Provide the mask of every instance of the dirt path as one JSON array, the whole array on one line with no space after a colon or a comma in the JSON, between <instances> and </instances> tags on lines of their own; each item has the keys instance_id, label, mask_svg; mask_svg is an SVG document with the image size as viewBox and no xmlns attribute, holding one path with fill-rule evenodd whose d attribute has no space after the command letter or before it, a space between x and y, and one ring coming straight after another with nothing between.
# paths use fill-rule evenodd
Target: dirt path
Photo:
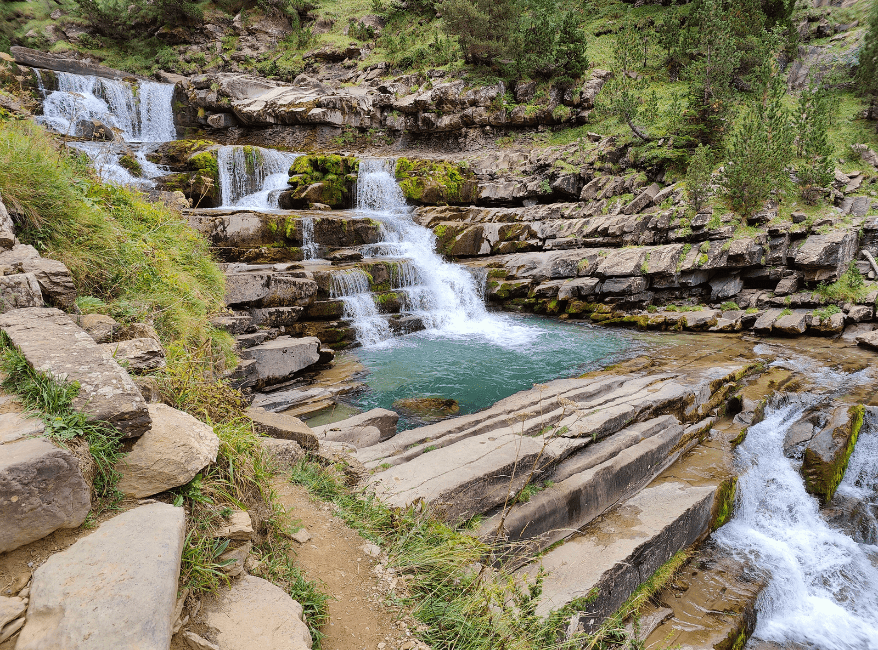
<instances>
[{"instance_id":1,"label":"dirt path","mask_svg":"<svg viewBox=\"0 0 878 650\"><path fill-rule=\"evenodd\" d=\"M334 598L328 604L330 621L324 628L323 650L415 650L423 646L416 641L410 629L412 622L399 619L400 615L383 604L395 583L395 579L383 570L382 558L369 555L365 550L368 542L332 513L331 506L312 500L304 488L293 485L279 477L272 484L283 506L312 536L310 540L298 546L296 561L309 579L323 581L324 591Z\"/></svg>"}]
</instances>

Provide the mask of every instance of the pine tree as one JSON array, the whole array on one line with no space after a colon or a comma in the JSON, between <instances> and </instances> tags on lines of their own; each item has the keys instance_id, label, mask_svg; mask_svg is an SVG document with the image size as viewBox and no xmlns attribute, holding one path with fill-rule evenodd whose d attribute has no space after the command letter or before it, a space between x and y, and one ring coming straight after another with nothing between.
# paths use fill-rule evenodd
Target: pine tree
<instances>
[{"instance_id":1,"label":"pine tree","mask_svg":"<svg viewBox=\"0 0 878 650\"><path fill-rule=\"evenodd\" d=\"M732 92L732 79L742 54L736 49L731 25L723 9L721 0L702 0L694 16L698 29L691 52L695 59L688 69L689 82L688 101L694 113L693 120L699 127L697 137L704 142L719 142L725 133Z\"/></svg>"},{"instance_id":2,"label":"pine tree","mask_svg":"<svg viewBox=\"0 0 878 650\"><path fill-rule=\"evenodd\" d=\"M869 115L871 119L878 119L878 2L873 2L868 20L868 24L862 47L860 51L857 72L857 83L858 89L862 94L870 99Z\"/></svg>"},{"instance_id":3,"label":"pine tree","mask_svg":"<svg viewBox=\"0 0 878 650\"><path fill-rule=\"evenodd\" d=\"M828 135L832 104L830 97L824 89L817 87L811 87L801 92L795 118L796 128L796 142L797 156L803 159L798 168L798 177L803 199L808 203L814 204L819 196L820 188L826 187L832 182L834 169L832 158L832 148Z\"/></svg>"},{"instance_id":4,"label":"pine tree","mask_svg":"<svg viewBox=\"0 0 878 650\"><path fill-rule=\"evenodd\" d=\"M749 218L761 209L772 195L779 199L783 196L790 183L787 169L792 160L794 133L789 113L784 104L786 89L785 80L775 69L764 77L764 84L746 111L740 125L732 134L727 145L728 160L724 167L722 181L723 193L731 208L744 217ZM773 58L766 64L766 68L775 64Z\"/></svg>"},{"instance_id":5,"label":"pine tree","mask_svg":"<svg viewBox=\"0 0 878 650\"><path fill-rule=\"evenodd\" d=\"M712 170L711 151L709 147L700 144L692 155L686 177L686 191L688 202L694 213L698 213L700 209L704 207L712 192L711 188Z\"/></svg>"}]
</instances>

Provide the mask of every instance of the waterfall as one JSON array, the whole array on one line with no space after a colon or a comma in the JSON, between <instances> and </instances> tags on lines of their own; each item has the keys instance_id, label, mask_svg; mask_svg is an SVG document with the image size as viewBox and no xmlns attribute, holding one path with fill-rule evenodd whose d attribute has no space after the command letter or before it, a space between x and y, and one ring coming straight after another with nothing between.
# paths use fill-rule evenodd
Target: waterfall
<instances>
[{"instance_id":1,"label":"waterfall","mask_svg":"<svg viewBox=\"0 0 878 650\"><path fill-rule=\"evenodd\" d=\"M829 526L821 514L817 500L806 492L797 466L782 454L785 433L809 406L825 400L827 396L806 395L768 408L764 421L750 427L745 442L736 450L736 460L743 472L739 479L735 516L716 533L716 539L723 547L742 560L767 570L770 580L758 603L756 638L786 646L819 648L823 650L878 650L878 569L874 564L878 548L857 542L846 534ZM868 483L875 484L875 443L872 439L853 461L847 489L867 489L864 485L856 486L863 471ZM862 380L853 374L846 381ZM839 373L829 373L824 376L836 378Z\"/></svg>"},{"instance_id":2,"label":"waterfall","mask_svg":"<svg viewBox=\"0 0 878 650\"><path fill-rule=\"evenodd\" d=\"M350 321L356 332L357 340L363 345L367 346L377 344L392 337L392 333L386 320L379 314L370 289L368 277L362 270L354 269L337 272L332 275L332 283L329 296L334 299L340 299L344 305L344 318Z\"/></svg>"},{"instance_id":3,"label":"waterfall","mask_svg":"<svg viewBox=\"0 0 878 650\"><path fill-rule=\"evenodd\" d=\"M301 155L253 146L223 146L218 151L219 180L222 198L222 207L247 207L257 209L277 209L277 194L288 187L289 169L294 160Z\"/></svg>"},{"instance_id":4,"label":"waterfall","mask_svg":"<svg viewBox=\"0 0 878 650\"><path fill-rule=\"evenodd\" d=\"M38 84L44 96L43 115L37 119L56 132L69 135L77 135L77 124L83 120L96 120L120 131L125 142L164 142L176 139L172 108L173 85L149 81L140 82L136 88L124 81L61 72L57 72L58 90L47 93L38 74Z\"/></svg>"},{"instance_id":5,"label":"waterfall","mask_svg":"<svg viewBox=\"0 0 878 650\"><path fill-rule=\"evenodd\" d=\"M300 221L302 233L302 243L303 259L307 260L316 259L318 256L318 246L314 239L314 222L313 218L307 217L302 217Z\"/></svg>"},{"instance_id":6,"label":"waterfall","mask_svg":"<svg viewBox=\"0 0 878 650\"><path fill-rule=\"evenodd\" d=\"M364 254L397 257L406 261L397 267L392 286L403 294L405 308L421 317L427 328L446 336L464 336L481 335L496 343L508 344L531 337L528 328L517 327L487 312L478 283L472 274L460 266L446 262L435 250L435 238L432 232L413 221L410 209L394 177L395 160L364 159L360 161L356 192L356 210L381 223L384 241L364 248Z\"/></svg>"}]
</instances>

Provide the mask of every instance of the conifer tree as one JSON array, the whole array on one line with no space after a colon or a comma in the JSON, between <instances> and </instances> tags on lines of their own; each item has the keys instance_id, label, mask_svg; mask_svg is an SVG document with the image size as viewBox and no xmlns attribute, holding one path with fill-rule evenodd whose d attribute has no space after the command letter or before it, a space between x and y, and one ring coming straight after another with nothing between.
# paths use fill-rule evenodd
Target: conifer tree
<instances>
[{"instance_id":1,"label":"conifer tree","mask_svg":"<svg viewBox=\"0 0 878 650\"><path fill-rule=\"evenodd\" d=\"M746 110L739 126L732 134L727 145L728 160L725 165L722 180L723 193L731 208L745 218L749 218L762 208L767 200L773 196L779 198L783 196L790 182L787 169L792 160L794 133L789 113L784 104L786 89L785 80L777 70L773 58L766 63L762 87Z\"/></svg>"},{"instance_id":2,"label":"conifer tree","mask_svg":"<svg viewBox=\"0 0 878 650\"><path fill-rule=\"evenodd\" d=\"M686 192L688 201L693 212L697 213L705 205L711 194L712 164L710 148L704 145L699 145L696 149L691 158L686 177Z\"/></svg>"},{"instance_id":3,"label":"conifer tree","mask_svg":"<svg viewBox=\"0 0 878 650\"><path fill-rule=\"evenodd\" d=\"M819 195L820 189L826 187L832 182L834 169L832 158L832 149L828 134L832 104L828 93L822 88L813 86L801 92L795 118L796 146L798 158L803 159L798 168L798 177L803 199L808 203L815 203Z\"/></svg>"},{"instance_id":4,"label":"conifer tree","mask_svg":"<svg viewBox=\"0 0 878 650\"><path fill-rule=\"evenodd\" d=\"M870 100L869 115L870 119L878 119L878 2L873 2L868 20L868 24L864 39L863 45L860 51L857 72L857 80L858 90Z\"/></svg>"}]
</instances>

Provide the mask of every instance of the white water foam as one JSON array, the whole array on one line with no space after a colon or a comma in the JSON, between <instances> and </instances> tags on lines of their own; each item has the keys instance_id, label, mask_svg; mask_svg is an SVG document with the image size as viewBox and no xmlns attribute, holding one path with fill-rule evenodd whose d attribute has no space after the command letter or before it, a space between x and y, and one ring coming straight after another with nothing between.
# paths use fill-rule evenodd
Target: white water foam
<instances>
[{"instance_id":1,"label":"white water foam","mask_svg":"<svg viewBox=\"0 0 878 650\"><path fill-rule=\"evenodd\" d=\"M481 287L474 274L460 266L446 262L435 250L435 238L432 232L413 221L410 209L394 177L395 160L362 159L359 166L356 194L356 210L381 223L384 240L380 243L365 247L364 256L387 256L407 260L399 268L392 280L392 287L403 294L405 310L421 318L429 334L448 337L483 337L490 343L512 347L528 343L538 334L536 329L514 324L507 317L488 313L485 307Z\"/></svg>"},{"instance_id":2,"label":"white water foam","mask_svg":"<svg viewBox=\"0 0 878 650\"><path fill-rule=\"evenodd\" d=\"M277 194L288 187L289 169L293 162L300 154L283 152L259 147L223 146L218 151L219 180L222 199L222 207L243 207L266 210L278 208Z\"/></svg>"},{"instance_id":3,"label":"white water foam","mask_svg":"<svg viewBox=\"0 0 878 650\"><path fill-rule=\"evenodd\" d=\"M786 645L824 650L878 650L878 569L873 563L878 548L858 543L843 533L830 527L821 515L817 500L806 492L797 467L782 452L785 433L808 406L817 401L816 396L805 396L783 405L768 408L764 421L750 427L745 441L735 453L742 472L739 480L735 516L715 534L716 540L732 554L767 570L771 580L759 599L755 638ZM859 472L856 462L852 470Z\"/></svg>"},{"instance_id":4,"label":"white water foam","mask_svg":"<svg viewBox=\"0 0 878 650\"><path fill-rule=\"evenodd\" d=\"M302 229L302 244L303 260L310 260L317 259L319 250L318 245L314 240L314 222L313 218L307 217L303 217L300 221Z\"/></svg>"}]
</instances>

